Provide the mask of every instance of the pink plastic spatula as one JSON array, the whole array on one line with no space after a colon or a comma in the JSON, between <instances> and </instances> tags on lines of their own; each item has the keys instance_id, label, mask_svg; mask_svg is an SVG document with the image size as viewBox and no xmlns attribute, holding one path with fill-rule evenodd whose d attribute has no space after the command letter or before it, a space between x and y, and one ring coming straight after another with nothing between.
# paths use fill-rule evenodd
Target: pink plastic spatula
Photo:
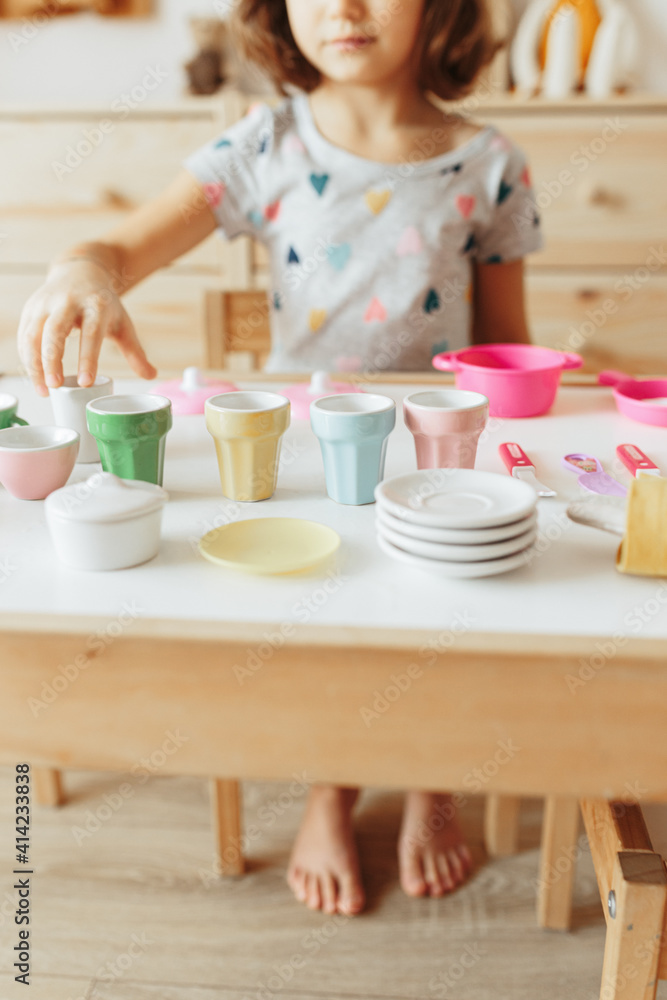
<instances>
[{"instance_id":1,"label":"pink plastic spatula","mask_svg":"<svg viewBox=\"0 0 667 1000\"><path fill-rule=\"evenodd\" d=\"M612 496L627 497L627 489L604 471L600 461L593 457L575 453L563 457L563 466L579 475L578 481L581 486L589 492L605 496Z\"/></svg>"}]
</instances>

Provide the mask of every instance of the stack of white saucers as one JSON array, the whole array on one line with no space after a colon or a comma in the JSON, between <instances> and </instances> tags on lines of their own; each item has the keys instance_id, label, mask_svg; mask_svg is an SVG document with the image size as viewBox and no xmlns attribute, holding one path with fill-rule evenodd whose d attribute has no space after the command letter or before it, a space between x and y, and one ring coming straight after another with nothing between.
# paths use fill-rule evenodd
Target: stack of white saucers
<instances>
[{"instance_id":1,"label":"stack of white saucers","mask_svg":"<svg viewBox=\"0 0 667 1000\"><path fill-rule=\"evenodd\" d=\"M520 567L530 561L537 536L537 492L528 484L505 475L471 470L445 469L421 471L388 479L378 485L375 492L377 537L381 550L398 560L446 577L469 578L498 575Z\"/></svg>"}]
</instances>

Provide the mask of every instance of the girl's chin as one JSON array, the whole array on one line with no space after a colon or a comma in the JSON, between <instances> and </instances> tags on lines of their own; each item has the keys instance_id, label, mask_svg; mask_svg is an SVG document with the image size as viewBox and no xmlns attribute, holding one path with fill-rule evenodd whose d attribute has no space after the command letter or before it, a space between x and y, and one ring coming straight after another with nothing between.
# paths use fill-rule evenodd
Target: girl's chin
<instances>
[{"instance_id":1,"label":"girl's chin","mask_svg":"<svg viewBox=\"0 0 667 1000\"><path fill-rule=\"evenodd\" d=\"M356 55L350 57L328 60L318 67L323 76L334 82L345 83L355 83L369 86L380 85L387 80L387 72L382 72L378 66L371 66L358 59Z\"/></svg>"}]
</instances>

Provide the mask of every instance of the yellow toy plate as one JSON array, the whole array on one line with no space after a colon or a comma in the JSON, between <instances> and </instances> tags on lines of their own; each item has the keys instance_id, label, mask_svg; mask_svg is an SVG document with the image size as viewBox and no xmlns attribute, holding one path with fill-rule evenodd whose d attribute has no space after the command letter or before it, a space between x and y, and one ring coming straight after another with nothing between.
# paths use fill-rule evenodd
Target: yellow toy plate
<instances>
[{"instance_id":1,"label":"yellow toy plate","mask_svg":"<svg viewBox=\"0 0 667 1000\"><path fill-rule=\"evenodd\" d=\"M259 518L244 520L224 525L205 534L199 541L199 550L205 558L224 567L251 573L273 575L295 573L311 568L332 555L340 546L340 536L332 529L320 523L300 519L286 518Z\"/></svg>"}]
</instances>

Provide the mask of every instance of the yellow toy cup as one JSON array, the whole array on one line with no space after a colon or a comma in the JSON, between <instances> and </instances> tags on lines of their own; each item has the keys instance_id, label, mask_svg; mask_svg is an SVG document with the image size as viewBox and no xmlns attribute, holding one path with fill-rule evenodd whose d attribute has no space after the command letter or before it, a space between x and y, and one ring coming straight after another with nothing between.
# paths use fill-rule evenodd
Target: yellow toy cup
<instances>
[{"instance_id":1,"label":"yellow toy cup","mask_svg":"<svg viewBox=\"0 0 667 1000\"><path fill-rule=\"evenodd\" d=\"M221 394L208 399L205 404L206 425L215 442L223 494L229 499L244 502L254 502L270 498L276 490L281 440L290 423L290 401L277 393L261 391L236 391Z\"/></svg>"}]
</instances>

